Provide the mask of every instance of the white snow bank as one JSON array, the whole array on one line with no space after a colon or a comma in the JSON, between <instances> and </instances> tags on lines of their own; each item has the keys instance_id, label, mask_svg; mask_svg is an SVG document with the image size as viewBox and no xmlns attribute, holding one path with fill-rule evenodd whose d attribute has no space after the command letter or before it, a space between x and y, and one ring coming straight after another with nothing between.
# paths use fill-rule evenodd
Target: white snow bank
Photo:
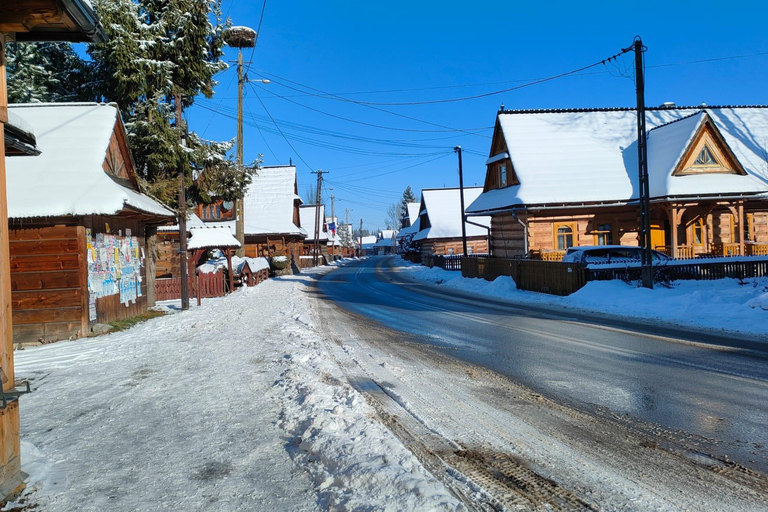
<instances>
[{"instance_id":1,"label":"white snow bank","mask_svg":"<svg viewBox=\"0 0 768 512\"><path fill-rule=\"evenodd\" d=\"M661 322L690 328L732 332L760 336L768 336L768 278L749 279L742 281L735 279L725 279L713 281L701 281L685 280L674 282L671 288L656 285L652 290L627 284L620 280L591 282L578 291L566 297L517 290L512 277L500 277L492 282L481 279L463 278L460 272L425 267L403 262L398 264L413 277L419 280L483 296L501 299L519 303L530 303L563 307L589 312L602 313L657 323Z\"/></svg>"}]
</instances>

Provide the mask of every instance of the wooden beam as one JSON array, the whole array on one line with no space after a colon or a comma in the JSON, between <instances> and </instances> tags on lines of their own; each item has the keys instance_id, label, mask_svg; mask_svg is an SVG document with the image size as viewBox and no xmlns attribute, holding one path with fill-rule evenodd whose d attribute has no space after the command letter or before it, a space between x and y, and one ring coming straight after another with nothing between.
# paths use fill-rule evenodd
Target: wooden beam
<instances>
[{"instance_id":1,"label":"wooden beam","mask_svg":"<svg viewBox=\"0 0 768 512\"><path fill-rule=\"evenodd\" d=\"M227 262L228 266L229 288L229 292L232 293L233 291L233 284L234 280L233 280L232 257L232 251L228 248L226 251Z\"/></svg>"},{"instance_id":2,"label":"wooden beam","mask_svg":"<svg viewBox=\"0 0 768 512\"><path fill-rule=\"evenodd\" d=\"M737 224L739 243L739 253L741 256L745 256L744 223L745 221L744 208L744 200L739 201L738 208L738 226Z\"/></svg>"}]
</instances>

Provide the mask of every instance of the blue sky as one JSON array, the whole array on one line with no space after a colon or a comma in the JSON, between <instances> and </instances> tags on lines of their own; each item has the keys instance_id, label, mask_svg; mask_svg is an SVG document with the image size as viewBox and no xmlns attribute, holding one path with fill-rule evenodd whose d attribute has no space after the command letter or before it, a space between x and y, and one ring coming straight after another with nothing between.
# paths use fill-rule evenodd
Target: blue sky
<instances>
[{"instance_id":1,"label":"blue sky","mask_svg":"<svg viewBox=\"0 0 768 512\"><path fill-rule=\"evenodd\" d=\"M507 109L635 106L632 54L572 76L477 99L418 105L386 105L462 98L507 89L587 66L616 54L640 34L646 47L646 102L650 107L671 100L678 105L761 104L768 102L767 2L644 2L640 8L629 2L403 1L372 2L267 0L257 48L244 50L249 79L271 78L271 84L247 84L245 100L245 161L264 155L264 165L296 163L301 196L315 181L315 169L327 171L323 199L334 193L336 214L343 219L346 207L355 226L362 218L367 229L385 228L386 208L400 199L407 184L418 194L421 189L458 185L456 145L463 146L465 186L482 185L496 111L503 102ZM232 139L236 131L236 72L234 66L219 75L215 97L201 100L186 113L191 128L210 140ZM235 24L257 28L263 2L255 0L224 0L223 10ZM227 48L227 61L236 61L236 50Z\"/></svg>"}]
</instances>

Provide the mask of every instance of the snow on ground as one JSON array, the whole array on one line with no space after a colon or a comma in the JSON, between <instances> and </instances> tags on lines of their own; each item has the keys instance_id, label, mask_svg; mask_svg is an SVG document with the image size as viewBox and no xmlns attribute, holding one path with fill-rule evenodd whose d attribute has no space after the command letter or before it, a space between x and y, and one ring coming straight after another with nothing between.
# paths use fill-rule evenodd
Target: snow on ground
<instances>
[{"instance_id":1,"label":"snow on ground","mask_svg":"<svg viewBox=\"0 0 768 512\"><path fill-rule=\"evenodd\" d=\"M464 292L503 300L508 302L534 304L578 310L586 312L680 326L754 337L768 341L768 278L744 279L725 279L713 281L676 281L670 288L657 285L651 290L618 280L589 282L585 287L567 297L518 290L512 278L503 276L491 282L481 279L463 278L460 272L411 264L398 259L396 264L411 277L424 282L455 289Z\"/></svg>"},{"instance_id":2,"label":"snow on ground","mask_svg":"<svg viewBox=\"0 0 768 512\"><path fill-rule=\"evenodd\" d=\"M222 511L265 510L274 511L345 510L462 510L458 502L377 419L365 399L347 383L339 367L325 355L311 319L308 292L309 277L302 275L271 280L224 298L204 300L202 306L145 322L130 330L98 337L29 348L15 353L17 377L30 379L34 392L21 398L22 469L31 475L23 499L45 511L213 510Z\"/></svg>"}]
</instances>

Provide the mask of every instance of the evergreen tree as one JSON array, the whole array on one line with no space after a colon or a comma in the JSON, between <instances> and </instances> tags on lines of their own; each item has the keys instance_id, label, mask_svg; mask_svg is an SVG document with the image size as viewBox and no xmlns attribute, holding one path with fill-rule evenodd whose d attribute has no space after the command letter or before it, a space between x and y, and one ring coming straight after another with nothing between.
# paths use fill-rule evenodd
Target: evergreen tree
<instances>
[{"instance_id":1,"label":"evergreen tree","mask_svg":"<svg viewBox=\"0 0 768 512\"><path fill-rule=\"evenodd\" d=\"M193 133L185 136L184 126L175 126L176 97L180 95L182 108L191 105L197 93L211 98L215 84L214 75L228 66L221 60L223 42L222 33L226 25L221 21L220 0L95 0L95 7L109 38L106 43L91 46L89 53L94 60L99 94L104 100L117 102L124 114L138 170L149 192L168 204L175 205L179 173L184 169L194 168L195 176L185 174L192 200L205 200L222 193L229 199L241 197L255 170L255 166L249 166L241 173L227 154L232 144L206 141ZM186 149L182 148L181 137L186 139ZM210 171L211 176L202 176Z\"/></svg>"},{"instance_id":2,"label":"evergreen tree","mask_svg":"<svg viewBox=\"0 0 768 512\"><path fill-rule=\"evenodd\" d=\"M92 84L92 68L89 63L80 58L69 43L60 43L44 42L42 43L10 43L6 44L8 84L8 100L12 103L61 102L84 101L93 99Z\"/></svg>"},{"instance_id":3,"label":"evergreen tree","mask_svg":"<svg viewBox=\"0 0 768 512\"><path fill-rule=\"evenodd\" d=\"M410 203L416 202L416 198L410 186L408 185L405 190L401 202L401 218L405 218L408 214L408 210L407 206L409 202ZM413 222L413 218L411 221Z\"/></svg>"},{"instance_id":4,"label":"evergreen tree","mask_svg":"<svg viewBox=\"0 0 768 512\"><path fill-rule=\"evenodd\" d=\"M349 224L342 223L338 226L337 231L338 235L341 246L345 248L349 248L354 247L354 242L352 239L352 231Z\"/></svg>"}]
</instances>

